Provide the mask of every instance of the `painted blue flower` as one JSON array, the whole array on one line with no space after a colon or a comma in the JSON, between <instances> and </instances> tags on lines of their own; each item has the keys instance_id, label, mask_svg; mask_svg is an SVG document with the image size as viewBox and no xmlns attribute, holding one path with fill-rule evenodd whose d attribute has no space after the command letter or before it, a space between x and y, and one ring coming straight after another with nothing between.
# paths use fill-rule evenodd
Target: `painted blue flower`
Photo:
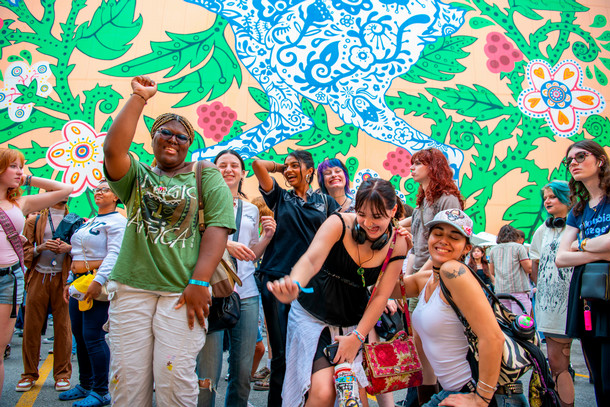
<instances>
[{"instance_id":1,"label":"painted blue flower","mask_svg":"<svg viewBox=\"0 0 610 407\"><path fill-rule=\"evenodd\" d=\"M351 63L358 66L364 70L368 70L368 69L375 60L375 58L372 53L370 48L366 46L362 47L355 46L350 49L350 55L349 59Z\"/></svg>"},{"instance_id":2,"label":"painted blue flower","mask_svg":"<svg viewBox=\"0 0 610 407\"><path fill-rule=\"evenodd\" d=\"M345 15L340 19L340 23L344 26L346 27L350 27L352 26L354 22L354 18L350 15Z\"/></svg>"},{"instance_id":3,"label":"painted blue flower","mask_svg":"<svg viewBox=\"0 0 610 407\"><path fill-rule=\"evenodd\" d=\"M326 94L323 92L318 92L316 95L316 97L317 101L321 102L326 100Z\"/></svg>"}]
</instances>

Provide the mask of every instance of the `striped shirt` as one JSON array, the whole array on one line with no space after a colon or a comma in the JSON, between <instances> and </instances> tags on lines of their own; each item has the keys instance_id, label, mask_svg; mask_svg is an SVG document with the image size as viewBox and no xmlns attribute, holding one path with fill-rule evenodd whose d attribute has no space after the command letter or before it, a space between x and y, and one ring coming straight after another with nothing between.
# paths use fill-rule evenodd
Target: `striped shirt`
<instances>
[{"instance_id":1,"label":"striped shirt","mask_svg":"<svg viewBox=\"0 0 610 407\"><path fill-rule=\"evenodd\" d=\"M489 255L490 263L494 265L495 282L495 293L521 293L530 291L529 277L521 265L521 261L529 259L527 251L523 245L515 242L503 243L493 247Z\"/></svg>"}]
</instances>

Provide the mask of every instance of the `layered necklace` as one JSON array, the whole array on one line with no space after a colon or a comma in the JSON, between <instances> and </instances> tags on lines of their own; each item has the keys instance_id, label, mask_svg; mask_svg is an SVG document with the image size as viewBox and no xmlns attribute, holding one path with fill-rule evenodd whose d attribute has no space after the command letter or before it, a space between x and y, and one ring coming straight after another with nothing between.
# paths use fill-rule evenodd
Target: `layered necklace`
<instances>
[{"instance_id":1,"label":"layered necklace","mask_svg":"<svg viewBox=\"0 0 610 407\"><path fill-rule=\"evenodd\" d=\"M433 278L434 282L438 282L440 279L440 267L433 266Z\"/></svg>"}]
</instances>

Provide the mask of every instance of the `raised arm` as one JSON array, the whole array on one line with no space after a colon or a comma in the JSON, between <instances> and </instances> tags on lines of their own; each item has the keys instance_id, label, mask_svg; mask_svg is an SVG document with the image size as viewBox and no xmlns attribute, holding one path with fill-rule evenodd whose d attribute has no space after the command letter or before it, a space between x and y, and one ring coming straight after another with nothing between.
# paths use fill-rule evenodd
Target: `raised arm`
<instances>
[{"instance_id":1,"label":"raised arm","mask_svg":"<svg viewBox=\"0 0 610 407\"><path fill-rule=\"evenodd\" d=\"M27 214L47 208L67 199L73 190L72 186L56 181L32 176L29 181L31 186L47 191L33 195L21 196L18 201L23 214L27 216ZM26 177L24 175L24 182Z\"/></svg>"},{"instance_id":2,"label":"raised arm","mask_svg":"<svg viewBox=\"0 0 610 407\"><path fill-rule=\"evenodd\" d=\"M104 163L107 172L111 180L115 181L120 179L127 174L130 167L130 161L128 152L134 137L137 125L145 104L157 91L157 84L149 78L145 76L137 76L131 80L131 85L133 92L115 119L106 136L104 144Z\"/></svg>"},{"instance_id":3,"label":"raised arm","mask_svg":"<svg viewBox=\"0 0 610 407\"><path fill-rule=\"evenodd\" d=\"M269 192L273 187L273 180L269 173L278 172L283 173L286 165L266 160L255 160L252 164L252 168L258 180L260 186L265 192Z\"/></svg>"},{"instance_id":4,"label":"raised arm","mask_svg":"<svg viewBox=\"0 0 610 407\"><path fill-rule=\"evenodd\" d=\"M272 293L283 303L289 303L296 299L299 293L299 289L296 283L297 281L303 288L307 285L311 279L321 268L331 249L341 236L343 225L337 216L330 216L320 227L308 249L299 260L293 268L289 277L268 283L268 289ZM315 293L311 295L320 295Z\"/></svg>"}]
</instances>

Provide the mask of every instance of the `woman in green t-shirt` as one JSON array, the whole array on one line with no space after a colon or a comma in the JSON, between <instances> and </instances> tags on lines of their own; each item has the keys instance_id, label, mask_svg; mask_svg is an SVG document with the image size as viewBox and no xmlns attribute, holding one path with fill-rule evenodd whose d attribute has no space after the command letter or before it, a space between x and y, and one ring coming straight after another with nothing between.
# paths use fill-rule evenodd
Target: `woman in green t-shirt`
<instances>
[{"instance_id":1,"label":"woman in green t-shirt","mask_svg":"<svg viewBox=\"0 0 610 407\"><path fill-rule=\"evenodd\" d=\"M155 160L152 167L136 160L129 152L145 103L158 92L156 83L147 77L138 76L131 81L133 92L109 129L104 145L104 169L112 189L126 206L128 220L122 247L109 279L108 289L111 297L109 313L111 362L109 390L115 405L152 406L154 382L157 405L196 405L198 392L195 370L196 356L203 346L210 302L209 281L224 251L228 236L235 228L231 193L217 168L208 161L203 165L201 187L206 229L202 235L198 229L198 194L193 163L184 161L194 138L194 131L188 120L176 114L166 113L157 118L150 129Z\"/></svg>"}]
</instances>

